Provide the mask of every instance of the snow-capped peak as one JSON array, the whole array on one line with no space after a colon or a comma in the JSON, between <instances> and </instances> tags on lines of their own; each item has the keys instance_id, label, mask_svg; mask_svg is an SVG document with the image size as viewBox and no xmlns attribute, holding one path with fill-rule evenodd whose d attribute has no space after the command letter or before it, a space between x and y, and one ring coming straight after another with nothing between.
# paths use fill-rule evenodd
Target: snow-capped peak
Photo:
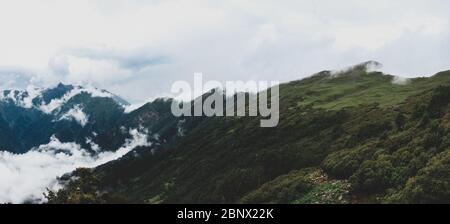
<instances>
[{"instance_id":1,"label":"snow-capped peak","mask_svg":"<svg viewBox=\"0 0 450 224\"><path fill-rule=\"evenodd\" d=\"M115 100L115 102L124 107L129 105L126 101L115 95L107 91L90 86L85 87L79 86L65 85L60 83L55 88L41 88L29 85L25 90L4 90L0 95L0 101L8 101L13 103L18 106L25 108L34 108L48 114L55 112L71 99L79 94L86 93L92 97L111 98Z\"/></svg>"},{"instance_id":2,"label":"snow-capped peak","mask_svg":"<svg viewBox=\"0 0 450 224\"><path fill-rule=\"evenodd\" d=\"M40 96L43 90L42 88L36 87L31 85L26 88L26 90L16 90L18 89L6 90L2 91L0 95L0 101L9 101L14 103L19 106L26 108L32 108L33 106L33 99L34 99Z\"/></svg>"}]
</instances>

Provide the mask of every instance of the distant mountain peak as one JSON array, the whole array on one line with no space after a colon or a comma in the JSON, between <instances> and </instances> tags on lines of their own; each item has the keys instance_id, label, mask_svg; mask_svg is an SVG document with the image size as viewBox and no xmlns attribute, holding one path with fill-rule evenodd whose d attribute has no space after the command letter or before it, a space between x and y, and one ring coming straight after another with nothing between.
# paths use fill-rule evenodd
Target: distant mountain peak
<instances>
[{"instance_id":1,"label":"distant mountain peak","mask_svg":"<svg viewBox=\"0 0 450 224\"><path fill-rule=\"evenodd\" d=\"M383 65L379 62L371 60L372 61L368 61L351 66L339 70L331 71L330 74L333 77L338 77L358 74L366 74L380 71Z\"/></svg>"},{"instance_id":2,"label":"distant mountain peak","mask_svg":"<svg viewBox=\"0 0 450 224\"><path fill-rule=\"evenodd\" d=\"M92 97L111 98L118 104L123 107L130 105L127 101L116 95L105 90L90 86L85 87L77 85L77 86L69 84L58 83L55 87L45 88L30 86L23 90L4 90L0 95L0 101L12 103L18 106L31 109L34 108L42 111L46 113L51 113L60 107L72 98L80 94L84 93L88 94Z\"/></svg>"}]
</instances>

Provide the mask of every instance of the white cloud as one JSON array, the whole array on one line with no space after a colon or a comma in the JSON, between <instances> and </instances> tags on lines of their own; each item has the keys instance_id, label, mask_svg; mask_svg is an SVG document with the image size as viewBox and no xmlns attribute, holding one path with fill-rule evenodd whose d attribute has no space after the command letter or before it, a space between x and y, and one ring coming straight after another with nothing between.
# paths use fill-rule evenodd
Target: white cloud
<instances>
[{"instance_id":1,"label":"white cloud","mask_svg":"<svg viewBox=\"0 0 450 224\"><path fill-rule=\"evenodd\" d=\"M405 85L409 83L410 81L410 79L404 77L394 76L393 80L392 78L392 83L394 84L401 85Z\"/></svg>"},{"instance_id":2,"label":"white cloud","mask_svg":"<svg viewBox=\"0 0 450 224\"><path fill-rule=\"evenodd\" d=\"M137 104L133 104L126 106L124 112L126 113L130 113L140 108L146 104L144 103L135 103Z\"/></svg>"},{"instance_id":3,"label":"white cloud","mask_svg":"<svg viewBox=\"0 0 450 224\"><path fill-rule=\"evenodd\" d=\"M56 190L62 187L57 184L56 178L79 167L91 168L119 158L138 146L149 146L146 133L142 133L134 129L130 131L132 138L126 140L125 144L115 152L102 152L94 155L90 154L79 145L74 143L63 143L53 136L49 143L38 147L24 154L15 154L3 151L0 151L0 174L1 178L0 187L0 203L22 203L26 201L41 202L45 201L43 194L47 188Z\"/></svg>"},{"instance_id":4,"label":"white cloud","mask_svg":"<svg viewBox=\"0 0 450 224\"><path fill-rule=\"evenodd\" d=\"M60 120L74 120L80 124L83 127L87 124L89 120L89 116L85 114L80 106L81 105L75 105L75 106L61 116Z\"/></svg>"},{"instance_id":5,"label":"white cloud","mask_svg":"<svg viewBox=\"0 0 450 224\"><path fill-rule=\"evenodd\" d=\"M33 99L35 99L37 97L41 96L42 91L43 90L39 88L31 85L29 85L26 89L27 94L28 94L23 100L23 106L26 108L32 108L33 106Z\"/></svg>"},{"instance_id":6,"label":"white cloud","mask_svg":"<svg viewBox=\"0 0 450 224\"><path fill-rule=\"evenodd\" d=\"M445 19L437 17L433 15L420 15L410 14L394 22L390 21L386 21L382 22L374 21L370 24L347 24L339 28L335 32L335 46L342 50L346 50L354 48L359 48L373 51L383 47L387 44L402 37L403 35L408 34L433 36L441 34L445 29L447 25Z\"/></svg>"},{"instance_id":7,"label":"white cloud","mask_svg":"<svg viewBox=\"0 0 450 224\"><path fill-rule=\"evenodd\" d=\"M194 72L202 72L209 79L221 81L241 79L245 76L252 80L276 80L284 81L301 78L325 69L335 69L369 60L375 60L383 63L388 72L395 72L409 76L430 75L450 67L448 48L449 39L449 2L440 0L423 1L419 0L377 1L344 0L338 2L330 0L277 1L271 0L235 0L223 2L198 0L134 1L117 0L33 1L0 1L0 26L3 34L0 43L0 68L21 68L19 73L0 73L1 78L19 80L0 83L0 87L17 86L23 82L44 85L63 81L78 84L89 83L123 96L133 104L169 91L172 83L177 80L191 80Z\"/></svg>"}]
</instances>

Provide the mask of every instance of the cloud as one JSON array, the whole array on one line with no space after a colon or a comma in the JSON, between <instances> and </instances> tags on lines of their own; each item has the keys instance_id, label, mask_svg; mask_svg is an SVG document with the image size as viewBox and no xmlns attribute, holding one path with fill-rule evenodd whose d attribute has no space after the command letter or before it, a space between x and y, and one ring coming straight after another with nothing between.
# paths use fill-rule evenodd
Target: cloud
<instances>
[{"instance_id":1,"label":"cloud","mask_svg":"<svg viewBox=\"0 0 450 224\"><path fill-rule=\"evenodd\" d=\"M50 58L48 67L50 72L54 74L59 74L57 75L65 76L69 74L69 69L70 63L69 65L68 57L65 55L57 55L57 56Z\"/></svg>"},{"instance_id":2,"label":"cloud","mask_svg":"<svg viewBox=\"0 0 450 224\"><path fill-rule=\"evenodd\" d=\"M33 72L23 68L17 67L10 67L4 66L6 67L0 68L0 77L2 81L0 83L0 89L15 88L22 89L26 88L29 84L33 82L35 75Z\"/></svg>"},{"instance_id":3,"label":"cloud","mask_svg":"<svg viewBox=\"0 0 450 224\"><path fill-rule=\"evenodd\" d=\"M392 78L392 83L394 84L401 85L405 85L409 83L410 81L410 79L404 77L394 76L393 80Z\"/></svg>"},{"instance_id":4,"label":"cloud","mask_svg":"<svg viewBox=\"0 0 450 224\"><path fill-rule=\"evenodd\" d=\"M3 179L0 183L0 203L21 203L29 201L34 202L41 202L45 201L43 194L47 188L57 191L60 187L57 182L56 178L79 167L84 167L91 168L119 158L138 146L149 146L146 133L140 132L135 128L129 131L132 138L126 140L125 144L115 152L111 152L107 151L92 155L75 143L63 143L53 136L48 144L42 145L24 154L15 154L4 151L0 151L0 175Z\"/></svg>"},{"instance_id":5,"label":"cloud","mask_svg":"<svg viewBox=\"0 0 450 224\"><path fill-rule=\"evenodd\" d=\"M335 70L350 65L370 60L382 61L387 72L409 76L431 75L441 70L450 68L450 62L446 59L449 40L449 2L437 0L362 1L356 0L333 1L329 0L301 1L288 0L281 3L271 0L228 1L224 2L196 0L187 1L179 0L156 1L88 0L57 2L47 0L26 2L29 7L23 8L24 0L0 4L0 26L5 34L0 42L0 67L24 67L26 71L32 71L32 75L18 72L16 76L0 74L5 79L18 79L17 83L2 83L0 87L4 88L31 81L43 85L60 82L71 82L75 84L89 83L123 96L133 104L169 92L172 82L179 80L191 81L194 72L202 72L207 79L220 81L235 80L273 80L286 81L301 78L325 69Z\"/></svg>"},{"instance_id":6,"label":"cloud","mask_svg":"<svg viewBox=\"0 0 450 224\"><path fill-rule=\"evenodd\" d=\"M132 70L137 71L146 67L166 63L170 62L168 57L162 54L158 54L149 49L122 50L115 49L104 47L97 47L93 48L88 48L72 49L64 51L69 55L81 58L88 58L92 60L109 61L115 62L123 68Z\"/></svg>"},{"instance_id":7,"label":"cloud","mask_svg":"<svg viewBox=\"0 0 450 224\"><path fill-rule=\"evenodd\" d=\"M82 126L84 127L88 122L89 120L89 116L84 113L82 107L81 109L80 105L75 105L75 106L61 116L60 120L73 120L77 122Z\"/></svg>"}]
</instances>

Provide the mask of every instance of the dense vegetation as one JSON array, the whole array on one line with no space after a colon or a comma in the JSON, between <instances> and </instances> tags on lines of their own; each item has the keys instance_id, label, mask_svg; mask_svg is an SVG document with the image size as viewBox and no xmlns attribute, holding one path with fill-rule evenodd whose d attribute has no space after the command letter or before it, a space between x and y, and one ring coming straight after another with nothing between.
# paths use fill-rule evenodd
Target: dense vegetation
<instances>
[{"instance_id":1,"label":"dense vegetation","mask_svg":"<svg viewBox=\"0 0 450 224\"><path fill-rule=\"evenodd\" d=\"M443 72L429 78L416 78L403 85L392 84L394 77L377 72L366 72L364 65L336 75L326 71L302 80L280 85L280 124L274 128L259 128L259 117L220 117L191 119L186 122L185 135L176 137L174 129L180 120L160 115L157 121L145 123L157 132L164 131L167 141L150 148L140 148L120 160L109 163L89 171L89 178L80 177L68 184L66 188L58 192L50 192L49 203L69 203L102 202L107 192L132 203L450 203L450 72ZM79 192L78 184L90 178L96 181L87 181L95 190ZM144 108L137 117L148 114ZM156 109L147 105L149 112Z\"/></svg>"}]
</instances>

